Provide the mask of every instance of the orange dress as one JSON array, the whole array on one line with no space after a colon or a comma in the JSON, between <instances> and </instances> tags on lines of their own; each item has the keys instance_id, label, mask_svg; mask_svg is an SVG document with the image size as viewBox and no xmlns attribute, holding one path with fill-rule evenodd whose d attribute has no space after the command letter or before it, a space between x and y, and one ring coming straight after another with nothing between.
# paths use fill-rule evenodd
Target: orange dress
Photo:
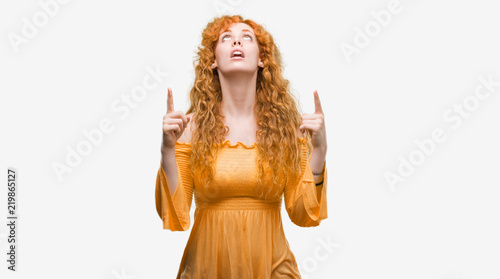
<instances>
[{"instance_id":1,"label":"orange dress","mask_svg":"<svg viewBox=\"0 0 500 279\"><path fill-rule=\"evenodd\" d=\"M188 163L191 149L190 143L177 142L175 148L178 178L178 182L175 192L171 196L167 183L166 176L161 165L158 170L155 193L156 209L163 222L163 229L174 231L187 231L190 226L190 210L194 193L196 207L193 227L185 248L176 278L200 279L205 278L243 279L268 278L301 278L295 257L290 248L283 231L281 213L282 196L284 199L287 212L292 222L301 227L318 226L323 219L327 218L327 205L326 196L327 180L326 161L324 167L324 184L316 187L310 164L311 154L307 154L305 138L300 138L302 144L301 167L300 176L295 180L290 179L277 189L271 189L271 193L264 196L268 198L259 198L260 190L258 185L257 142L249 146L240 142L232 145L229 140L224 141L216 159L214 177L208 188L203 186L199 172L193 177L190 172Z\"/></svg>"}]
</instances>

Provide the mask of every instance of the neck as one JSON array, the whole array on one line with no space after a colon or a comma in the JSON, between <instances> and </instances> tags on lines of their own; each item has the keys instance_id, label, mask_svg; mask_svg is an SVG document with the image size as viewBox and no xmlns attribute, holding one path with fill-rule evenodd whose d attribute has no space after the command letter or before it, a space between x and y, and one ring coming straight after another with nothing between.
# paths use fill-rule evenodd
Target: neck
<instances>
[{"instance_id":1,"label":"neck","mask_svg":"<svg viewBox=\"0 0 500 279\"><path fill-rule=\"evenodd\" d=\"M256 88L257 70L254 73L250 74L246 72L233 73L226 75L219 73L222 94L221 111L224 117L239 120L254 118L255 114L254 112L256 93Z\"/></svg>"}]
</instances>

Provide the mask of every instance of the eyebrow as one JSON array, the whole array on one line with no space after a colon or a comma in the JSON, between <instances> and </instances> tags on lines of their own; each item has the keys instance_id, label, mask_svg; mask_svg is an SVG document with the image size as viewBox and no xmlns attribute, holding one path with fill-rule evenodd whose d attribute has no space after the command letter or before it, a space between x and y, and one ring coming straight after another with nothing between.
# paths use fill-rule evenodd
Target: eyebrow
<instances>
[{"instance_id":1,"label":"eyebrow","mask_svg":"<svg viewBox=\"0 0 500 279\"><path fill-rule=\"evenodd\" d=\"M225 30L220 34L222 34L226 32L233 32L231 30L227 29ZM252 30L246 29L242 29L242 31L247 31L251 33L252 34L254 33L250 31Z\"/></svg>"}]
</instances>

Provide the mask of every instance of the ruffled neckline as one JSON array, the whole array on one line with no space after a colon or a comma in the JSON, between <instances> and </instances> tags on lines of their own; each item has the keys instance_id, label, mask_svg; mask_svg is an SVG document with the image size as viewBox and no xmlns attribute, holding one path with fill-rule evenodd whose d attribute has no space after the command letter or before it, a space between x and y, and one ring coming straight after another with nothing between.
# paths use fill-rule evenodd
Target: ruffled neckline
<instances>
[{"instance_id":1,"label":"ruffled neckline","mask_svg":"<svg viewBox=\"0 0 500 279\"><path fill-rule=\"evenodd\" d=\"M239 141L235 143L234 144L229 141L231 140L226 140L222 142L221 147L238 148L236 147L241 146L247 149L252 149L256 147L258 143L254 142L253 144L249 145ZM176 144L177 145L190 147L192 143L188 142L181 142L177 141ZM300 139L304 144L306 141L306 139L302 137L298 139ZM212 145L216 146L219 145L215 143Z\"/></svg>"}]
</instances>

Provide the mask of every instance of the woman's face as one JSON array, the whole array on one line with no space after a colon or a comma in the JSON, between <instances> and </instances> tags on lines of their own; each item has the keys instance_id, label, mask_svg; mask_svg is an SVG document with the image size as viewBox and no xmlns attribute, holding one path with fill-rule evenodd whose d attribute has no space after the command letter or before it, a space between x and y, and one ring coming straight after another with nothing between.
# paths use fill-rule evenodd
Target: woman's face
<instances>
[{"instance_id":1,"label":"woman's face","mask_svg":"<svg viewBox=\"0 0 500 279\"><path fill-rule=\"evenodd\" d=\"M253 30L249 25L242 23L233 23L229 28L229 30L222 31L217 42L215 50L215 65L221 73L247 72L252 73L257 71L260 62L258 42ZM234 54L235 50L241 51L241 54Z\"/></svg>"}]
</instances>

